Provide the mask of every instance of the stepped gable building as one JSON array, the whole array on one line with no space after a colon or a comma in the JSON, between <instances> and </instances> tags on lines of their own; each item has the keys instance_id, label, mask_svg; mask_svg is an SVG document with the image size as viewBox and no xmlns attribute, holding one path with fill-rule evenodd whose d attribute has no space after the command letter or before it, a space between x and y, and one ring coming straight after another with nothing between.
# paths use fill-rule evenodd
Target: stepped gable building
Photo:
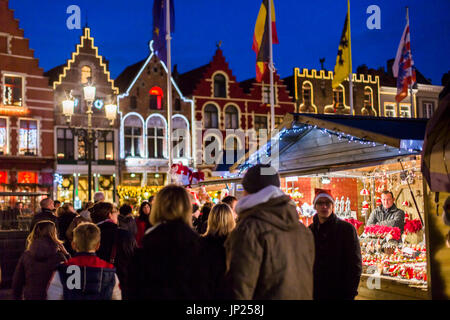
<instances>
[{"instance_id":1,"label":"stepped gable building","mask_svg":"<svg viewBox=\"0 0 450 320\"><path fill-rule=\"evenodd\" d=\"M55 145L53 152L57 155L56 197L60 200L74 203L76 207L80 207L82 202L88 200L88 187L87 142L86 137L81 135L75 136L69 127L88 128L87 105L83 93L83 88L90 81L92 85L96 87L96 95L92 108L92 127L98 134L92 150L92 195L97 191L103 191L107 201L116 202L115 190L118 182L119 134L120 119L116 119L112 124L105 116L105 105L109 103L115 103L119 90L115 85L108 69L108 63L104 57L100 55L92 37L90 28L84 27L79 42L67 62L46 72L54 92L54 109L55 125L54 132L55 138L50 142ZM75 100L74 112L69 125L63 112L62 102L70 97L70 92Z\"/></svg>"},{"instance_id":2,"label":"stepped gable building","mask_svg":"<svg viewBox=\"0 0 450 320\"><path fill-rule=\"evenodd\" d=\"M205 172L207 177L213 175L222 175L232 163L228 164L226 160L226 152L220 152L230 150L233 155L233 159L237 159L240 154L249 148L249 138L244 136L246 132L251 131L258 133L259 129L268 129L270 125L270 103L269 96L270 88L268 75L261 83L256 83L255 79L251 79L241 82L237 81L224 57L222 50L218 47L211 61L207 64L182 74L174 74L182 92L194 101L195 107L195 119L201 127L201 132L196 130L197 159L204 159L198 161L198 167ZM295 111L295 106L282 80L276 73L274 78L275 90L275 109L276 123L281 123L285 114ZM211 153L215 159L214 163L207 162L202 156L205 151L210 151L207 147L216 139L218 148ZM242 130L243 134L237 133L238 128Z\"/></svg>"},{"instance_id":3,"label":"stepped gable building","mask_svg":"<svg viewBox=\"0 0 450 320\"><path fill-rule=\"evenodd\" d=\"M117 77L116 82L120 90L117 102L121 114L120 155L121 185L126 186L163 186L167 178L168 166L168 149L171 145L168 142L167 74L167 66L156 56L150 44L150 53L147 58L125 68L123 72ZM182 163L186 166L195 167L194 158L195 145L192 141L193 119L193 101L186 99L178 88L177 84L172 76L172 159L172 163Z\"/></svg>"},{"instance_id":4,"label":"stepped gable building","mask_svg":"<svg viewBox=\"0 0 450 320\"><path fill-rule=\"evenodd\" d=\"M0 213L14 207L17 202L22 202L24 206L23 213L32 213L39 209L39 201L44 197L37 194L52 194L53 176L55 167L54 150L54 140L53 91L48 85L48 80L44 75L43 69L39 67L39 61L34 55L34 51L29 48L29 40L24 37L24 30L19 28L19 21L14 18L14 11L9 8L8 0L0 0L0 165L0 190L2 194L0 204ZM7 195L8 191L15 193Z\"/></svg>"}]
</instances>

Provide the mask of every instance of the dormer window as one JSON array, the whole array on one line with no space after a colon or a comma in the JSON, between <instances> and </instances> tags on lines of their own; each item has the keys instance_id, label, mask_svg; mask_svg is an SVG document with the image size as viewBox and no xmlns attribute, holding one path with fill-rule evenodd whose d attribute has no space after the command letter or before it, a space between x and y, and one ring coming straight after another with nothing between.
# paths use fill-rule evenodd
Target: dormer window
<instances>
[{"instance_id":1,"label":"dormer window","mask_svg":"<svg viewBox=\"0 0 450 320\"><path fill-rule=\"evenodd\" d=\"M225 76L221 74L218 74L214 76L214 97L222 97L226 98L227 97L226 92L226 80Z\"/></svg>"},{"instance_id":2,"label":"dormer window","mask_svg":"<svg viewBox=\"0 0 450 320\"><path fill-rule=\"evenodd\" d=\"M149 104L150 109L157 110L161 110L162 108L162 104L163 92L161 88L156 86L154 87L152 87L149 92L150 94L150 106Z\"/></svg>"}]
</instances>

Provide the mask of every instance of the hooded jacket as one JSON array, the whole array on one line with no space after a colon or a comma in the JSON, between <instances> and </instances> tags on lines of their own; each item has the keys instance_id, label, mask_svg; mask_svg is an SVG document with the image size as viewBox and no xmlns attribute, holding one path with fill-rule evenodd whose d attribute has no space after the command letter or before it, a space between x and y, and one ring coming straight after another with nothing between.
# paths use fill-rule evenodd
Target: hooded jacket
<instances>
[{"instance_id":1,"label":"hooded jacket","mask_svg":"<svg viewBox=\"0 0 450 320\"><path fill-rule=\"evenodd\" d=\"M268 186L258 192L247 196L238 201L236 209L239 216L237 225L225 242L227 266L226 280L231 287L230 298L235 299L256 299L260 300L275 299L313 299L313 291L314 238L311 233L299 220L295 205L291 199L278 188L274 186Z\"/></svg>"},{"instance_id":2,"label":"hooded jacket","mask_svg":"<svg viewBox=\"0 0 450 320\"><path fill-rule=\"evenodd\" d=\"M46 290L52 275L57 266L66 260L66 258L62 252L58 251L56 244L51 239L45 238L34 240L29 250L24 252L19 260L14 273L12 284L13 298L20 301L22 297L26 300L46 300Z\"/></svg>"}]
</instances>

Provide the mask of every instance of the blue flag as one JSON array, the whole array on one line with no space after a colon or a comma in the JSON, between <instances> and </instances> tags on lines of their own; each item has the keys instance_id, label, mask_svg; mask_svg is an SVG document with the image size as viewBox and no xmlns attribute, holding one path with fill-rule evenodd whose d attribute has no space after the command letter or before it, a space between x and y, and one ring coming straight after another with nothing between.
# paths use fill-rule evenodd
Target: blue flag
<instances>
[{"instance_id":1,"label":"blue flag","mask_svg":"<svg viewBox=\"0 0 450 320\"><path fill-rule=\"evenodd\" d=\"M161 60L167 65L166 31L167 33L166 24L166 0L154 0L153 9L153 48L160 60ZM175 32L174 31L174 19L175 18L174 11L174 5L173 0L169 0L170 2L170 23L171 33Z\"/></svg>"}]
</instances>

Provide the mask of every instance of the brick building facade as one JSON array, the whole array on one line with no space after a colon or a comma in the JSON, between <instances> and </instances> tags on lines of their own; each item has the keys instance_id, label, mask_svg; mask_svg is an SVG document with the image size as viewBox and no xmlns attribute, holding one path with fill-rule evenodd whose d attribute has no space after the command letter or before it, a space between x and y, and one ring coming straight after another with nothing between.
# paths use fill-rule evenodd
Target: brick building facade
<instances>
[{"instance_id":1,"label":"brick building facade","mask_svg":"<svg viewBox=\"0 0 450 320\"><path fill-rule=\"evenodd\" d=\"M55 166L53 143L54 132L53 105L53 90L48 87L48 81L34 54L33 50L29 48L29 40L24 37L24 31L19 28L19 21L14 18L13 10L9 8L7 0L0 0L0 7L0 149L0 192L6 192L51 193ZM8 197L0 196L2 210L12 207L19 201L24 203L24 209L30 212L38 209L37 204L41 197L15 196Z\"/></svg>"}]
</instances>

